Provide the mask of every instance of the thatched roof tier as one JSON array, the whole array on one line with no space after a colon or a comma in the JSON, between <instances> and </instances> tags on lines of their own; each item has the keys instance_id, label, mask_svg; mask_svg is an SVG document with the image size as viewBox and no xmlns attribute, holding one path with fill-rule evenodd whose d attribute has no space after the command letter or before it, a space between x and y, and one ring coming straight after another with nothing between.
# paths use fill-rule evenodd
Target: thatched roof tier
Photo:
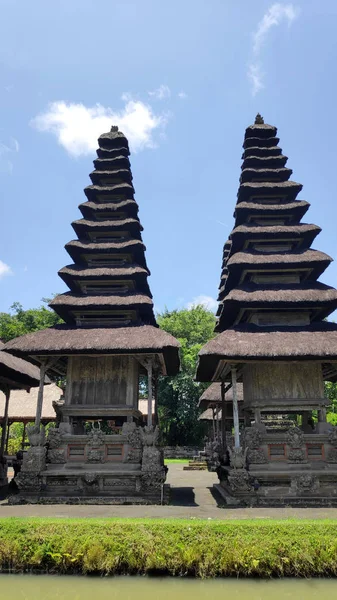
<instances>
[{"instance_id":1,"label":"thatched roof tier","mask_svg":"<svg viewBox=\"0 0 337 600\"><path fill-rule=\"evenodd\" d=\"M93 161L96 171L113 171L116 169L131 169L130 161L127 156L123 154L108 158L101 159L103 158L98 158Z\"/></svg>"},{"instance_id":2,"label":"thatched roof tier","mask_svg":"<svg viewBox=\"0 0 337 600\"><path fill-rule=\"evenodd\" d=\"M248 168L255 168L259 169L270 168L280 168L284 167L287 162L288 157L281 154L273 156L256 155L250 156L245 158L242 164L242 170Z\"/></svg>"},{"instance_id":3,"label":"thatched roof tier","mask_svg":"<svg viewBox=\"0 0 337 600\"><path fill-rule=\"evenodd\" d=\"M198 403L198 407L203 408L207 408L211 404L217 404L221 403L222 399L221 392L221 382L212 382L203 393L200 398ZM243 387L242 383L237 383L237 399L240 403L244 399L243 394ZM225 393L225 402L233 402L233 389L231 388Z\"/></svg>"},{"instance_id":4,"label":"thatched roof tier","mask_svg":"<svg viewBox=\"0 0 337 600\"><path fill-rule=\"evenodd\" d=\"M117 127L113 126L110 132L104 133L99 136L98 140L99 148L111 150L121 148L129 148L128 141L124 134L120 131L119 131Z\"/></svg>"},{"instance_id":5,"label":"thatched roof tier","mask_svg":"<svg viewBox=\"0 0 337 600\"><path fill-rule=\"evenodd\" d=\"M105 309L130 310L136 310L142 321L152 325L156 324L153 313L153 300L147 295L132 293L121 295L104 294L98 295L80 295L67 292L56 297L48 304L65 322L70 323L76 322L76 316L83 308L88 309L96 309L101 317Z\"/></svg>"},{"instance_id":6,"label":"thatched roof tier","mask_svg":"<svg viewBox=\"0 0 337 600\"><path fill-rule=\"evenodd\" d=\"M55 297L48 305L56 310L58 306L62 306L75 308L86 307L110 307L115 306L119 308L123 307L123 308L132 306L137 307L145 305L152 307L153 305L153 301L149 296L145 295L130 293L126 295L122 294L118 294L114 295L110 294L104 295L77 295L70 292L66 292Z\"/></svg>"},{"instance_id":7,"label":"thatched roof tier","mask_svg":"<svg viewBox=\"0 0 337 600\"><path fill-rule=\"evenodd\" d=\"M9 422L35 422L38 392L38 388L34 388L28 393L24 390L16 390L11 392L8 410L8 416ZM48 422L56 420L56 414L53 406L53 402L58 402L63 393L62 389L54 383L50 383L52 384L44 386L43 395L43 401L41 419L42 422ZM4 414L5 402L5 395L0 391L0 423Z\"/></svg>"},{"instance_id":8,"label":"thatched roof tier","mask_svg":"<svg viewBox=\"0 0 337 600\"><path fill-rule=\"evenodd\" d=\"M262 123L264 124L255 124L250 126L246 128L245 133L245 137L244 135L245 140L252 137L263 138L263 139L271 137L275 137L277 133L277 128L271 125Z\"/></svg>"},{"instance_id":9,"label":"thatched roof tier","mask_svg":"<svg viewBox=\"0 0 337 600\"><path fill-rule=\"evenodd\" d=\"M292 326L287 328L260 327L252 324L235 326L220 333L203 347L200 351L196 379L200 381L210 381L214 375L220 361L245 363L251 361L287 361L291 360L302 361L312 360L324 363L337 363L337 324L324 322L318 323L313 323L305 327Z\"/></svg>"},{"instance_id":10,"label":"thatched roof tier","mask_svg":"<svg viewBox=\"0 0 337 600\"><path fill-rule=\"evenodd\" d=\"M264 157L266 158L280 156L282 155L282 149L278 146L270 147L268 148L257 146L245 148L241 158L244 160L250 157Z\"/></svg>"},{"instance_id":11,"label":"thatched roof tier","mask_svg":"<svg viewBox=\"0 0 337 600\"><path fill-rule=\"evenodd\" d=\"M241 171L240 183L252 182L261 181L288 181L292 173L292 170L287 168L262 168L258 169L250 168L246 168Z\"/></svg>"},{"instance_id":12,"label":"thatched roof tier","mask_svg":"<svg viewBox=\"0 0 337 600\"><path fill-rule=\"evenodd\" d=\"M219 361L245 363L251 361L267 361L312 360L324 363L337 363L337 324L324 321L320 323L313 323L305 327L274 328L270 327L259 327L255 325L237 325L220 333L203 347L199 353L199 360L196 377L197 381L210 381L216 371Z\"/></svg>"},{"instance_id":13,"label":"thatched roof tier","mask_svg":"<svg viewBox=\"0 0 337 600\"><path fill-rule=\"evenodd\" d=\"M93 242L93 243L77 240L73 240L66 244L65 248L73 260L77 263L84 255L95 254L102 254L106 255L113 254L132 254L133 258L133 261L145 266L145 258L144 254L145 248L144 244L139 240L132 239L121 242L111 242L99 243Z\"/></svg>"},{"instance_id":14,"label":"thatched roof tier","mask_svg":"<svg viewBox=\"0 0 337 600\"><path fill-rule=\"evenodd\" d=\"M101 186L97 185L93 185L87 186L84 190L84 192L87 197L89 201L100 202L98 196L114 197L121 200L132 199L135 191L132 184L128 183L117 183L119 184Z\"/></svg>"},{"instance_id":15,"label":"thatched roof tier","mask_svg":"<svg viewBox=\"0 0 337 600\"><path fill-rule=\"evenodd\" d=\"M138 218L127 218L129 219L115 220L99 220L101 221L94 220L82 219L74 221L71 224L76 234L80 237L87 237L87 233L91 232L95 233L106 232L111 232L112 237L115 231L121 230L125 230L129 232L131 236L141 240L141 236L140 232L144 230Z\"/></svg>"},{"instance_id":16,"label":"thatched roof tier","mask_svg":"<svg viewBox=\"0 0 337 600\"><path fill-rule=\"evenodd\" d=\"M100 218L100 215L104 215L106 213L123 213L127 217L136 218L138 214L138 205L133 199L126 200L113 202L99 203L88 201L79 205L79 208L84 218Z\"/></svg>"},{"instance_id":17,"label":"thatched roof tier","mask_svg":"<svg viewBox=\"0 0 337 600\"><path fill-rule=\"evenodd\" d=\"M265 265L263 266L271 265L272 267L280 265L291 265L291 267L305 265L320 265L323 263L326 267L333 259L328 255L320 251L310 249L305 251L286 253L282 254L272 253L268 254L264 253L250 252L237 252L230 257L227 263L229 269L238 265L246 266Z\"/></svg>"},{"instance_id":18,"label":"thatched roof tier","mask_svg":"<svg viewBox=\"0 0 337 600\"><path fill-rule=\"evenodd\" d=\"M311 311L311 321L321 320L330 315L337 307L337 290L331 287L318 282L303 282L300 286L291 284L267 285L260 285L248 284L233 289L226 294L224 292L221 299L223 308L220 318L219 325L219 330L222 331L233 324L243 310L275 310L291 310L306 309Z\"/></svg>"},{"instance_id":19,"label":"thatched roof tier","mask_svg":"<svg viewBox=\"0 0 337 600\"><path fill-rule=\"evenodd\" d=\"M116 148L108 149L98 148L97 150L97 154L98 158L103 159L107 158L111 159L115 158L119 156L123 156L127 157L131 154L129 148L125 147L119 147L121 148Z\"/></svg>"},{"instance_id":20,"label":"thatched roof tier","mask_svg":"<svg viewBox=\"0 0 337 600\"><path fill-rule=\"evenodd\" d=\"M259 137L249 137L244 140L243 147L245 149L251 147L276 147L280 141L278 137L261 138Z\"/></svg>"},{"instance_id":21,"label":"thatched roof tier","mask_svg":"<svg viewBox=\"0 0 337 600\"><path fill-rule=\"evenodd\" d=\"M309 248L313 241L320 232L321 228L312 224L298 223L300 224L282 225L267 225L269 226L249 224L236 226L231 233L232 241L232 253L239 251L249 242L256 241L271 241L279 242L295 241L296 245L296 249L305 249Z\"/></svg>"},{"instance_id":22,"label":"thatched roof tier","mask_svg":"<svg viewBox=\"0 0 337 600\"><path fill-rule=\"evenodd\" d=\"M241 202L235 206L234 218L236 218L235 225L236 226L247 223L250 216L254 218L265 217L269 217L286 219L290 222L294 222L298 223L307 211L310 206L308 202L298 200L291 202L272 204L262 204L259 202L252 201L246 202Z\"/></svg>"},{"instance_id":23,"label":"thatched roof tier","mask_svg":"<svg viewBox=\"0 0 337 600\"><path fill-rule=\"evenodd\" d=\"M40 378L40 372L38 368L25 360L13 356L4 351L5 344L0 341L0 390L2 385L8 385L12 389L28 388L38 386ZM48 377L45 382L49 382Z\"/></svg>"},{"instance_id":24,"label":"thatched roof tier","mask_svg":"<svg viewBox=\"0 0 337 600\"><path fill-rule=\"evenodd\" d=\"M58 272L61 277L65 275L77 276L81 278L94 278L98 277L103 278L128 278L146 275L150 275L150 271L136 264L127 264L122 267L88 267L76 264L72 264L64 267Z\"/></svg>"},{"instance_id":25,"label":"thatched roof tier","mask_svg":"<svg viewBox=\"0 0 337 600\"><path fill-rule=\"evenodd\" d=\"M108 185L112 185L112 183L107 183L106 180L113 180L114 183L125 183L132 184L133 178L130 169L120 169L116 169L107 171L99 170L95 170L89 174L91 180L94 185L100 185L104 186Z\"/></svg>"},{"instance_id":26,"label":"thatched roof tier","mask_svg":"<svg viewBox=\"0 0 337 600\"><path fill-rule=\"evenodd\" d=\"M165 362L167 375L175 375L179 369L179 342L171 335L164 331L150 325L107 328L90 328L90 335L88 335L88 329L81 327L76 328L68 325L59 325L15 338L6 344L6 351L18 357L58 355L63 356L78 354L99 354L103 355L124 354L162 354Z\"/></svg>"},{"instance_id":27,"label":"thatched roof tier","mask_svg":"<svg viewBox=\"0 0 337 600\"><path fill-rule=\"evenodd\" d=\"M283 197L289 201L293 201L302 189L303 185L292 181L286 181L282 182L252 182L242 183L239 188L237 202L248 201L252 196L256 196L261 200L264 196L269 198L278 196Z\"/></svg>"}]
</instances>

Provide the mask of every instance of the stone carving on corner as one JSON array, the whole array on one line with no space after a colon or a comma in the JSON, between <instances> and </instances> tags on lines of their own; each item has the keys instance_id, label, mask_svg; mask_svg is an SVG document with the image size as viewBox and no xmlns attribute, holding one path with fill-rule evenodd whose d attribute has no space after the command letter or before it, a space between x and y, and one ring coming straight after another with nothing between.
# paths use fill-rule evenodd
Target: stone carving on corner
<instances>
[{"instance_id":1,"label":"stone carving on corner","mask_svg":"<svg viewBox=\"0 0 337 600\"><path fill-rule=\"evenodd\" d=\"M133 421L132 423L123 423L122 434L127 436L127 441L129 448L126 458L127 462L137 463L141 462L142 456L142 445L141 432L140 427L137 427Z\"/></svg>"},{"instance_id":2,"label":"stone carving on corner","mask_svg":"<svg viewBox=\"0 0 337 600\"><path fill-rule=\"evenodd\" d=\"M156 426L154 427L150 425L147 425L142 428L141 429L141 436L142 444L145 446L153 446L157 445L159 437L159 428Z\"/></svg>"},{"instance_id":3,"label":"stone carving on corner","mask_svg":"<svg viewBox=\"0 0 337 600\"><path fill-rule=\"evenodd\" d=\"M143 490L159 489L165 481L166 477L166 472L164 468L163 453L158 447L159 430L157 426L146 426L141 429L141 440L143 445L142 456L141 478L142 488Z\"/></svg>"},{"instance_id":4,"label":"stone carving on corner","mask_svg":"<svg viewBox=\"0 0 337 600\"><path fill-rule=\"evenodd\" d=\"M329 442L333 447L337 448L337 427L334 427L329 433L328 437L329 441Z\"/></svg>"},{"instance_id":5,"label":"stone carving on corner","mask_svg":"<svg viewBox=\"0 0 337 600\"><path fill-rule=\"evenodd\" d=\"M246 458L248 450L248 448L243 449L242 447L236 447L230 448L229 446L228 450L230 459L230 467L235 470L236 469L244 469L246 465Z\"/></svg>"},{"instance_id":6,"label":"stone carving on corner","mask_svg":"<svg viewBox=\"0 0 337 600\"><path fill-rule=\"evenodd\" d=\"M248 473L245 469L233 469L228 476L228 482L230 489L233 493L243 493L252 491L252 485L250 477Z\"/></svg>"},{"instance_id":7,"label":"stone carving on corner","mask_svg":"<svg viewBox=\"0 0 337 600\"><path fill-rule=\"evenodd\" d=\"M245 443L247 450L247 460L248 464L264 464L268 462L268 460L264 451L263 448L260 447L262 442L262 436L260 431L255 427L245 428Z\"/></svg>"},{"instance_id":8,"label":"stone carving on corner","mask_svg":"<svg viewBox=\"0 0 337 600\"><path fill-rule=\"evenodd\" d=\"M15 481L20 491L39 492L41 491L41 478L35 473L20 471L16 477Z\"/></svg>"},{"instance_id":9,"label":"stone carving on corner","mask_svg":"<svg viewBox=\"0 0 337 600\"><path fill-rule=\"evenodd\" d=\"M50 449L54 449L59 448L62 444L63 441L62 434L58 428L50 428L48 434L47 440L49 448Z\"/></svg>"},{"instance_id":10,"label":"stone carving on corner","mask_svg":"<svg viewBox=\"0 0 337 600\"><path fill-rule=\"evenodd\" d=\"M288 454L288 461L295 463L301 463L306 462L306 454L304 446L304 436L303 432L300 428L296 427L291 427L287 432L286 440L288 445L290 446Z\"/></svg>"},{"instance_id":11,"label":"stone carving on corner","mask_svg":"<svg viewBox=\"0 0 337 600\"><path fill-rule=\"evenodd\" d=\"M65 450L60 448L53 448L48 450L47 458L48 456L48 461L53 464L61 464L66 463L66 461Z\"/></svg>"},{"instance_id":12,"label":"stone carving on corner","mask_svg":"<svg viewBox=\"0 0 337 600\"><path fill-rule=\"evenodd\" d=\"M39 426L40 425L28 425L27 428L27 434L29 441L31 447L35 447L42 446L45 444L45 428L43 425Z\"/></svg>"},{"instance_id":13,"label":"stone carving on corner","mask_svg":"<svg viewBox=\"0 0 337 600\"><path fill-rule=\"evenodd\" d=\"M105 454L105 441L104 434L101 430L93 428L87 436L88 440L87 443L86 462L93 463L99 463L104 462Z\"/></svg>"}]
</instances>

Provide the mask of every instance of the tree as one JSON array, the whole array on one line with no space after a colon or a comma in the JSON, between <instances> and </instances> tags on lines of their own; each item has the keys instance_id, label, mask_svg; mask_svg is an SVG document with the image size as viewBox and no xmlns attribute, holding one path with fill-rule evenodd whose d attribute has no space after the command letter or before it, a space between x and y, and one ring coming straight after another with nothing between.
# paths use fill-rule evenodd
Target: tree
<instances>
[{"instance_id":1,"label":"tree","mask_svg":"<svg viewBox=\"0 0 337 600\"><path fill-rule=\"evenodd\" d=\"M205 432L204 424L197 420L201 411L197 407L199 398L208 384L201 384L194 381L195 372L197 363L198 353L202 346L214 336L215 315L200 304L190 309L175 310L170 312L166 310L157 316L157 321L160 327L177 338L181 345L180 355L181 359L181 372L174 377L160 378L158 389L158 412L165 445L181 445L200 444Z\"/></svg>"},{"instance_id":2,"label":"tree","mask_svg":"<svg viewBox=\"0 0 337 600\"><path fill-rule=\"evenodd\" d=\"M57 314L45 306L42 306L36 309L32 309L24 310L22 305L18 302L14 302L10 309L10 313L0 312L0 339L4 342L27 333L33 332L50 327L63 322ZM48 297L41 300L45 304L49 302Z\"/></svg>"}]
</instances>

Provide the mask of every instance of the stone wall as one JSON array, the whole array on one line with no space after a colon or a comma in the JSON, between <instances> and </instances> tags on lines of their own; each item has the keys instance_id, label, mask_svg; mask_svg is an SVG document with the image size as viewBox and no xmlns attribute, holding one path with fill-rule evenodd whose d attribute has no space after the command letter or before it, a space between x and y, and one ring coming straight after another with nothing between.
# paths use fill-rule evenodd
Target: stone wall
<instances>
[{"instance_id":1,"label":"stone wall","mask_svg":"<svg viewBox=\"0 0 337 600\"><path fill-rule=\"evenodd\" d=\"M189 446L167 446L163 448L165 458L190 459L197 455L202 448L193 447Z\"/></svg>"}]
</instances>

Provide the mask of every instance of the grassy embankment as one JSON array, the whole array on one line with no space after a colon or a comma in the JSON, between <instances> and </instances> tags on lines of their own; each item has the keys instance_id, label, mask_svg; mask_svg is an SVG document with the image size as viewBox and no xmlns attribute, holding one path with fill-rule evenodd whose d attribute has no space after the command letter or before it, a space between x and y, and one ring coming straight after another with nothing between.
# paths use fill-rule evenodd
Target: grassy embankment
<instances>
[{"instance_id":1,"label":"grassy embankment","mask_svg":"<svg viewBox=\"0 0 337 600\"><path fill-rule=\"evenodd\" d=\"M152 573L174 575L191 575L199 577L230 576L256 576L260 577L281 576L337 576L337 521L328 520L316 521L299 520L267 521L218 521L135 519L34 519L0 519L0 572L25 572L29 571L55 573L138 574Z\"/></svg>"},{"instance_id":2,"label":"grassy embankment","mask_svg":"<svg viewBox=\"0 0 337 600\"><path fill-rule=\"evenodd\" d=\"M175 464L186 464L186 466L189 462L189 460L187 459L179 459L169 458L165 458L164 463L166 464L164 465Z\"/></svg>"}]
</instances>

